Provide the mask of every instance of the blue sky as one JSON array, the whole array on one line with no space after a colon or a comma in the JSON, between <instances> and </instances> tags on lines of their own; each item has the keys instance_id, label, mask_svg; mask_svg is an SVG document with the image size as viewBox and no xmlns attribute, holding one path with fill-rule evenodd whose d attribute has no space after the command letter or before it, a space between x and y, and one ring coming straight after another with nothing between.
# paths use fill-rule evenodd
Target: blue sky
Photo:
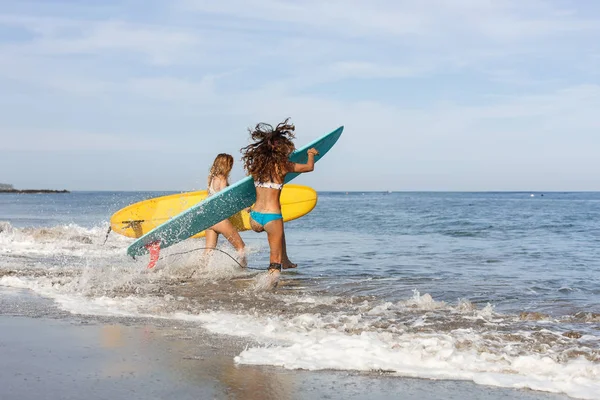
<instances>
[{"instance_id":1,"label":"blue sky","mask_svg":"<svg viewBox=\"0 0 600 400\"><path fill-rule=\"evenodd\" d=\"M346 133L313 172L295 181L322 190L600 190L600 3L595 1L487 0L328 0L172 0L113 0L98 2L79 0L2 0L0 4L0 180L22 188L65 188L73 190L191 190L203 187L209 166L217 152L230 152L236 160L231 180L243 177L239 149L248 143L247 128L261 121L276 123L289 116L296 125L298 147L344 124Z\"/></svg>"}]
</instances>

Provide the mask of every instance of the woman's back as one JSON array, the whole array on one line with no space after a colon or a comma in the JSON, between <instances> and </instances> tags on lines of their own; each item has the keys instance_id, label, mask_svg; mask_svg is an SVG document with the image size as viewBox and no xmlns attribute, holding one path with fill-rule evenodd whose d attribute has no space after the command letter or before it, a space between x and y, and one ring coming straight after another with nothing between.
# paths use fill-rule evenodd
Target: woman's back
<instances>
[{"instance_id":1,"label":"woman's back","mask_svg":"<svg viewBox=\"0 0 600 400\"><path fill-rule=\"evenodd\" d=\"M266 212L281 213L280 197L284 179L285 179L285 175L281 176L273 182L260 182L255 180L256 197L256 201L253 209L260 212Z\"/></svg>"},{"instance_id":2,"label":"woman's back","mask_svg":"<svg viewBox=\"0 0 600 400\"><path fill-rule=\"evenodd\" d=\"M214 194L228 186L228 181L226 176L220 175L216 175L218 176L209 176L208 180L208 184L207 188L208 196L214 195Z\"/></svg>"}]
</instances>

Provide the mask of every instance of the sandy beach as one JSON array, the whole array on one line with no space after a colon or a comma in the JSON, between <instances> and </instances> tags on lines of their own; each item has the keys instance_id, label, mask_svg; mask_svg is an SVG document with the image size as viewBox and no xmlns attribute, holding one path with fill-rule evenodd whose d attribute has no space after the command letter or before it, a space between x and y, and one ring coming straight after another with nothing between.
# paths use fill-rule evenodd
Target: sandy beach
<instances>
[{"instance_id":1,"label":"sandy beach","mask_svg":"<svg viewBox=\"0 0 600 400\"><path fill-rule=\"evenodd\" d=\"M565 399L569 397L538 392L487 387L464 381L441 381L401 378L383 373L285 370L280 368L236 365L233 359L249 342L236 338L211 334L195 324L161 319L93 317L69 314L56 308L52 302L24 290L1 288L2 301L0 315L0 399L9 400L42 398L51 399L218 399L420 399Z\"/></svg>"}]
</instances>

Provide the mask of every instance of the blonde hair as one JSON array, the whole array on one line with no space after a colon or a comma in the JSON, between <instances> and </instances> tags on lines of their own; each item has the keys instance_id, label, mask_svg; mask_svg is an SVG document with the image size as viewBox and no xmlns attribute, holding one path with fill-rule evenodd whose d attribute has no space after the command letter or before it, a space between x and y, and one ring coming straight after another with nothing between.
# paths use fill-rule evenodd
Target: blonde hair
<instances>
[{"instance_id":1,"label":"blonde hair","mask_svg":"<svg viewBox=\"0 0 600 400\"><path fill-rule=\"evenodd\" d=\"M210 169L208 179L209 186L212 179L217 176L224 176L228 180L229 175L232 169L234 161L233 157L230 154L222 153L217 155Z\"/></svg>"}]
</instances>

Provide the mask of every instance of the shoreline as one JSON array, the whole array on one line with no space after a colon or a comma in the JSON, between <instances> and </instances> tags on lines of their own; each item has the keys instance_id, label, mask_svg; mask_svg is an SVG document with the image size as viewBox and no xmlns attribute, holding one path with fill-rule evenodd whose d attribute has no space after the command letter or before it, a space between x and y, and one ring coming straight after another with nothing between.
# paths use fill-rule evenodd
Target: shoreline
<instances>
[{"instance_id":1,"label":"shoreline","mask_svg":"<svg viewBox=\"0 0 600 400\"><path fill-rule=\"evenodd\" d=\"M0 398L7 400L40 397L52 399L79 399L82 393L88 393L88 399L161 399L172 397L185 400L198 398L247 400L294 399L308 400L316 398L382 400L397 397L400 393L404 399L417 400L480 398L499 400L510 398L529 400L561 400L570 398L561 394L479 385L471 381L406 378L382 372L365 372L327 370L313 371L254 365L238 365L233 360L252 340L210 333L196 323L169 319L134 317L114 317L73 314L60 310L54 302L25 290L0 287L0 348L3 354L0 358Z\"/></svg>"},{"instance_id":2,"label":"shoreline","mask_svg":"<svg viewBox=\"0 0 600 400\"><path fill-rule=\"evenodd\" d=\"M311 400L316 398L382 400L396 397L400 392L406 400L436 400L442 398L484 398L490 400L502 400L508 398L527 400L566 400L567 396L535 391L484 386L467 381L406 378L380 373L326 370L321 371L289 370L275 367L238 365L234 363L233 356L244 344L240 340L208 334L203 329L170 321L134 320L111 321L106 318L90 319L79 316L68 320L44 317L40 318L0 315L0 338L5 356L0 359L0 397L5 400L13 400L38 397L53 399L78 399L81 393L88 393L88 399L158 400L173 396L179 399L209 399L264 400L287 399Z\"/></svg>"}]
</instances>

